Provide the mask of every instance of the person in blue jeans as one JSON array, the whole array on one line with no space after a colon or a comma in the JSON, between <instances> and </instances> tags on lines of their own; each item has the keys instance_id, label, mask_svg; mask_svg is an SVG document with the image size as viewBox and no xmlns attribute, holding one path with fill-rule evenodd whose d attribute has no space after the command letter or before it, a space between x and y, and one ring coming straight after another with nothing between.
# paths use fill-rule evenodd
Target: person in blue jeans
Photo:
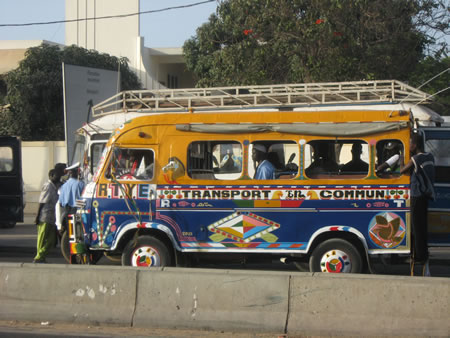
<instances>
[{"instance_id":1,"label":"person in blue jeans","mask_svg":"<svg viewBox=\"0 0 450 338\"><path fill-rule=\"evenodd\" d=\"M256 166L255 174L254 179L258 180L275 179L275 169L271 162L267 158L267 150L265 146L261 144L253 144L252 153L252 158Z\"/></svg>"},{"instance_id":2,"label":"person in blue jeans","mask_svg":"<svg viewBox=\"0 0 450 338\"><path fill-rule=\"evenodd\" d=\"M410 206L412 234L412 249L411 272L413 275L414 264L423 264L423 276L430 276L429 265L428 238L428 227L427 216L429 199L433 200L435 192L433 186L435 177L434 158L432 154L424 152L422 135L418 133L412 133L410 144L410 149L412 157L408 163L400 168L401 174L411 174L410 190L411 202Z\"/></svg>"}]
</instances>

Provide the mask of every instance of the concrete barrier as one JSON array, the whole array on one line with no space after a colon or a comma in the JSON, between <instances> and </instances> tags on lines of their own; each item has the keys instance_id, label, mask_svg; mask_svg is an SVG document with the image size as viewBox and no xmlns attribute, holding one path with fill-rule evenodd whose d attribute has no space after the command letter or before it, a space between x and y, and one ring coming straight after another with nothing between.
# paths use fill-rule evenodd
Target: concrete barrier
<instances>
[{"instance_id":1,"label":"concrete barrier","mask_svg":"<svg viewBox=\"0 0 450 338\"><path fill-rule=\"evenodd\" d=\"M282 273L235 271L184 269L167 268L163 273L147 273L141 270L138 279L138 290L135 316L133 322L134 326L143 327L199 328L214 330L226 330L284 332L288 307L289 275Z\"/></svg>"},{"instance_id":2,"label":"concrete barrier","mask_svg":"<svg viewBox=\"0 0 450 338\"><path fill-rule=\"evenodd\" d=\"M274 272L234 270L185 269L179 268L142 269L102 266L39 265L27 264L0 263L0 320L80 322L145 327L205 329L228 331L267 332L310 335L355 335L450 336L450 279L440 278L364 275L327 275L319 273Z\"/></svg>"},{"instance_id":3,"label":"concrete barrier","mask_svg":"<svg viewBox=\"0 0 450 338\"><path fill-rule=\"evenodd\" d=\"M135 306L137 274L136 270L117 267L72 266L66 265L48 265L1 263L0 268L0 318L4 320L15 320L60 322L109 323L131 326Z\"/></svg>"},{"instance_id":4,"label":"concrete barrier","mask_svg":"<svg viewBox=\"0 0 450 338\"><path fill-rule=\"evenodd\" d=\"M329 334L333 332L343 335L357 335L361 334L373 336L450 336L450 279L444 278L434 278L370 275L327 275L318 273L311 277L297 276L293 275L291 279L290 304L287 332L292 333L313 334Z\"/></svg>"}]
</instances>

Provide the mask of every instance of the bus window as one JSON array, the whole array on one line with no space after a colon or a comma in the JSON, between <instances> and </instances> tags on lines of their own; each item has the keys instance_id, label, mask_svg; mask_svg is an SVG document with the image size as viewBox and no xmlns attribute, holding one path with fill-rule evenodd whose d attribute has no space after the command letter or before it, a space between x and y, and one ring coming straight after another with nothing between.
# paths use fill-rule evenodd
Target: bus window
<instances>
[{"instance_id":1,"label":"bus window","mask_svg":"<svg viewBox=\"0 0 450 338\"><path fill-rule=\"evenodd\" d=\"M299 149L295 141L258 141L252 143L250 147L248 163L249 176L255 179L290 179L296 177L298 173Z\"/></svg>"},{"instance_id":2,"label":"bus window","mask_svg":"<svg viewBox=\"0 0 450 338\"><path fill-rule=\"evenodd\" d=\"M91 173L95 173L97 171L98 165L99 162L101 157L106 143L100 142L102 143L93 143L91 146Z\"/></svg>"},{"instance_id":3,"label":"bus window","mask_svg":"<svg viewBox=\"0 0 450 338\"><path fill-rule=\"evenodd\" d=\"M242 173L242 146L239 142L233 141L198 141L190 144L188 148L188 176L194 179L207 179L230 180L238 179Z\"/></svg>"},{"instance_id":4,"label":"bus window","mask_svg":"<svg viewBox=\"0 0 450 338\"><path fill-rule=\"evenodd\" d=\"M325 178L334 178L338 179L351 178L362 178L367 176L369 168L369 148L367 143L361 140L318 140L309 142L305 147L305 174L310 178L316 179Z\"/></svg>"},{"instance_id":5,"label":"bus window","mask_svg":"<svg viewBox=\"0 0 450 338\"><path fill-rule=\"evenodd\" d=\"M84 136L80 135L76 135L72 158L70 163L73 164L77 162L82 163L84 162L84 156L86 140Z\"/></svg>"},{"instance_id":6,"label":"bus window","mask_svg":"<svg viewBox=\"0 0 450 338\"><path fill-rule=\"evenodd\" d=\"M400 157L404 156L403 144L398 140L387 139L377 142L376 147L376 160L377 176L384 178L395 177L400 176Z\"/></svg>"},{"instance_id":7,"label":"bus window","mask_svg":"<svg viewBox=\"0 0 450 338\"><path fill-rule=\"evenodd\" d=\"M154 158L153 151L149 149L139 149L117 148L114 151L112 161L108 169L107 177L111 179L111 170L116 180L150 180L153 178L154 170Z\"/></svg>"},{"instance_id":8,"label":"bus window","mask_svg":"<svg viewBox=\"0 0 450 338\"><path fill-rule=\"evenodd\" d=\"M425 143L425 151L430 153L434 156L435 162L435 183L450 183L450 174L449 176L450 168L450 140L446 139L427 139Z\"/></svg>"},{"instance_id":9,"label":"bus window","mask_svg":"<svg viewBox=\"0 0 450 338\"><path fill-rule=\"evenodd\" d=\"M11 172L13 169L13 155L12 148L10 147L0 147L0 172Z\"/></svg>"}]
</instances>

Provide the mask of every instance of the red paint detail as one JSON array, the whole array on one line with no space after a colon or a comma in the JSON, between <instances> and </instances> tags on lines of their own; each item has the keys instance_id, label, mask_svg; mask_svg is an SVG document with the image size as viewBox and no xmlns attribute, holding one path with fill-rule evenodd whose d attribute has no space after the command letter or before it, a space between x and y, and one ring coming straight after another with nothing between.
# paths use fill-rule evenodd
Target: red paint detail
<instances>
[{"instance_id":1,"label":"red paint detail","mask_svg":"<svg viewBox=\"0 0 450 338\"><path fill-rule=\"evenodd\" d=\"M337 264L333 265L329 262L326 263L326 268L329 273L341 273L343 268L343 266L341 262L339 261Z\"/></svg>"},{"instance_id":2,"label":"red paint detail","mask_svg":"<svg viewBox=\"0 0 450 338\"><path fill-rule=\"evenodd\" d=\"M270 248L276 248L280 246L280 244L271 244L267 247Z\"/></svg>"},{"instance_id":3,"label":"red paint detail","mask_svg":"<svg viewBox=\"0 0 450 338\"><path fill-rule=\"evenodd\" d=\"M253 226L249 226L247 227L243 227L243 232L246 233L248 231L253 229L255 227Z\"/></svg>"},{"instance_id":4,"label":"red paint detail","mask_svg":"<svg viewBox=\"0 0 450 338\"><path fill-rule=\"evenodd\" d=\"M295 244L293 244L289 247L292 248L299 248L303 246L303 244L299 243Z\"/></svg>"},{"instance_id":5,"label":"red paint detail","mask_svg":"<svg viewBox=\"0 0 450 338\"><path fill-rule=\"evenodd\" d=\"M303 202L303 200L291 200L287 201L281 201L281 207L293 208L300 207L300 206Z\"/></svg>"},{"instance_id":6,"label":"red paint detail","mask_svg":"<svg viewBox=\"0 0 450 338\"><path fill-rule=\"evenodd\" d=\"M330 231L339 231L339 227L330 227Z\"/></svg>"},{"instance_id":7,"label":"red paint detail","mask_svg":"<svg viewBox=\"0 0 450 338\"><path fill-rule=\"evenodd\" d=\"M261 244L259 243L250 243L248 247L249 248L255 248L259 246Z\"/></svg>"}]
</instances>

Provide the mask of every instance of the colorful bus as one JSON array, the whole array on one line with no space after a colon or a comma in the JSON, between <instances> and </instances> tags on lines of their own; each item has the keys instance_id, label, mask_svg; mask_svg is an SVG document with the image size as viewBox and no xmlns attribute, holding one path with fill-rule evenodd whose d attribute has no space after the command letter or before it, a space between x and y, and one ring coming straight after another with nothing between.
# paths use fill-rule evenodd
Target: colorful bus
<instances>
[{"instance_id":1,"label":"colorful bus","mask_svg":"<svg viewBox=\"0 0 450 338\"><path fill-rule=\"evenodd\" d=\"M410 251L409 176L401 176L395 163L384 170L376 169L394 155L409 160L409 141L414 119L409 110L393 109L393 102L374 104L364 102L371 95L377 95L384 100L392 100L394 94L411 97L411 93L425 95L417 90L405 91L406 85L392 81L385 89L379 82L355 84L346 92L339 83L339 99L356 95L362 101L352 107L322 104L313 108L305 106L305 95L321 102L330 92L329 88L308 92L287 87L276 92L278 105L273 103L273 94L255 93L238 88L247 102L257 102L261 106L196 109L195 100L185 99L185 111L176 111L177 106L165 107L158 103L154 106L156 113L132 119L116 129L105 147L95 174L84 190L80 207L69 228L72 262L94 262L101 254L120 255L123 265L142 266L185 265L204 257L223 260L273 258L293 261L299 268L325 272L362 272L370 269L371 258L381 255L407 255ZM206 99L238 106L244 98L217 97L210 93ZM199 95L198 101L205 100L205 95ZM148 107L155 97L146 100ZM167 99L167 105L173 104L173 100Z\"/></svg>"}]
</instances>

